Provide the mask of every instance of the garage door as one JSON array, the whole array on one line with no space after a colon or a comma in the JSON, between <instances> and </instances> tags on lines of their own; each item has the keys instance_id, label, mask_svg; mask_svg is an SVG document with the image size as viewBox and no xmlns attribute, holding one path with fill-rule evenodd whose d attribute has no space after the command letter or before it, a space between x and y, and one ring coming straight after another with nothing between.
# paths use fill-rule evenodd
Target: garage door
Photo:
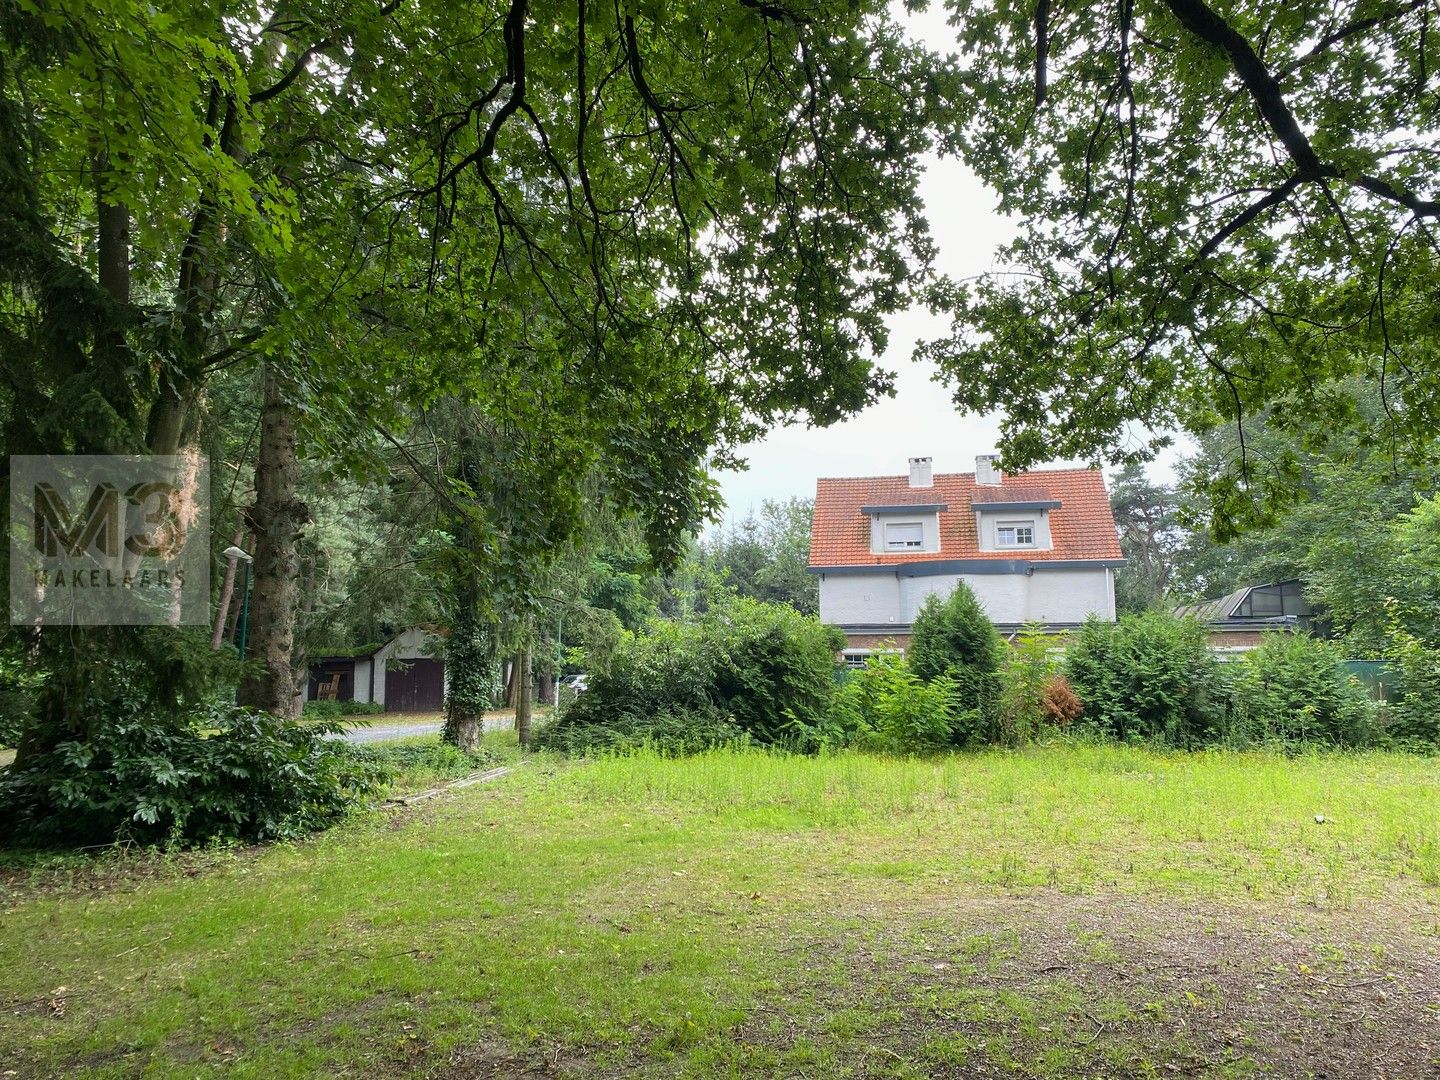
<instances>
[{"instance_id":1,"label":"garage door","mask_svg":"<svg viewBox=\"0 0 1440 1080\"><path fill-rule=\"evenodd\" d=\"M429 659L392 661L393 666L387 668L385 680L385 712L433 712L442 709L444 698L444 661Z\"/></svg>"}]
</instances>

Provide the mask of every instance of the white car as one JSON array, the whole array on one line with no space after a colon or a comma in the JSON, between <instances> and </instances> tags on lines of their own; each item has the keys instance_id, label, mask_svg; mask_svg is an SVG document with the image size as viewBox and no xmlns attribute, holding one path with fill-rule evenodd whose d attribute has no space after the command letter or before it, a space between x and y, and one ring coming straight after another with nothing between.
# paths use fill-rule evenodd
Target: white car
<instances>
[{"instance_id":1,"label":"white car","mask_svg":"<svg viewBox=\"0 0 1440 1080\"><path fill-rule=\"evenodd\" d=\"M560 680L561 685L566 687L576 693L584 692L588 687L588 676L582 673L565 676Z\"/></svg>"}]
</instances>

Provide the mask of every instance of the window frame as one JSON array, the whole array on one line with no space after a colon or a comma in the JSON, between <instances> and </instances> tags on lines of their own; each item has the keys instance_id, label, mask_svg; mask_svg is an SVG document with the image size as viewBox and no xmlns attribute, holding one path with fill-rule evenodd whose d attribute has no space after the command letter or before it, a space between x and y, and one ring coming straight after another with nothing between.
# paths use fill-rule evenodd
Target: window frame
<instances>
[{"instance_id":1,"label":"window frame","mask_svg":"<svg viewBox=\"0 0 1440 1080\"><path fill-rule=\"evenodd\" d=\"M882 550L886 552L903 553L924 551L926 540L923 519L913 521L882 521ZM898 543L891 540L891 529L915 530L915 538L913 542Z\"/></svg>"},{"instance_id":2,"label":"window frame","mask_svg":"<svg viewBox=\"0 0 1440 1080\"><path fill-rule=\"evenodd\" d=\"M1035 519L1015 519L995 522L995 545L997 549L1033 549L1037 547L1038 535L1038 526ZM1003 535L1009 529L1017 538L1012 542L1006 542ZM1029 535L1028 541L1019 541L1019 535L1022 530L1027 531Z\"/></svg>"},{"instance_id":3,"label":"window frame","mask_svg":"<svg viewBox=\"0 0 1440 1080\"><path fill-rule=\"evenodd\" d=\"M865 669L870 660L878 656L890 656L903 655L905 650L897 648L848 648L840 650L841 667L854 671Z\"/></svg>"}]
</instances>

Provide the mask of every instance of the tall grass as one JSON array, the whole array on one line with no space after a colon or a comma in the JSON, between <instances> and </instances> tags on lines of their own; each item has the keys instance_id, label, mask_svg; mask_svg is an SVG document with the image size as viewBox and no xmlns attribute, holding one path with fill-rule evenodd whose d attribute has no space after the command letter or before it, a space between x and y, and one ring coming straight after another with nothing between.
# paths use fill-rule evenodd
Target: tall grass
<instances>
[{"instance_id":1,"label":"tall grass","mask_svg":"<svg viewBox=\"0 0 1440 1080\"><path fill-rule=\"evenodd\" d=\"M856 753L803 756L760 750L717 750L679 760L644 751L601 759L556 777L556 793L595 804L698 813L730 828L757 830L849 829L892 851L907 851L947 871L993 879L985 867L1003 862L1008 883L1119 884L1132 877L1152 885L1265 895L1298 891L1321 903L1344 902L1356 892L1373 892L1384 878L1411 877L1429 886L1440 882L1440 771L1433 759L1383 753L1314 753L1292 758L1254 751L1164 752L1118 745L1050 745L912 760Z\"/></svg>"}]
</instances>

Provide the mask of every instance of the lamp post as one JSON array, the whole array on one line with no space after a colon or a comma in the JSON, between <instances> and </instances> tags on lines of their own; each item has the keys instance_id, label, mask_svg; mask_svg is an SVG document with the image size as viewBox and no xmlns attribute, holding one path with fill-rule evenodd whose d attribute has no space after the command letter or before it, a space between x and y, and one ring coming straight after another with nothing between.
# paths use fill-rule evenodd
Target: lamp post
<instances>
[{"instance_id":1,"label":"lamp post","mask_svg":"<svg viewBox=\"0 0 1440 1080\"><path fill-rule=\"evenodd\" d=\"M251 588L251 569L253 562L253 556L233 544L222 553L228 558L243 561L245 565L244 581L240 611L238 616L235 645L240 658L244 660L248 630L248 611Z\"/></svg>"}]
</instances>

